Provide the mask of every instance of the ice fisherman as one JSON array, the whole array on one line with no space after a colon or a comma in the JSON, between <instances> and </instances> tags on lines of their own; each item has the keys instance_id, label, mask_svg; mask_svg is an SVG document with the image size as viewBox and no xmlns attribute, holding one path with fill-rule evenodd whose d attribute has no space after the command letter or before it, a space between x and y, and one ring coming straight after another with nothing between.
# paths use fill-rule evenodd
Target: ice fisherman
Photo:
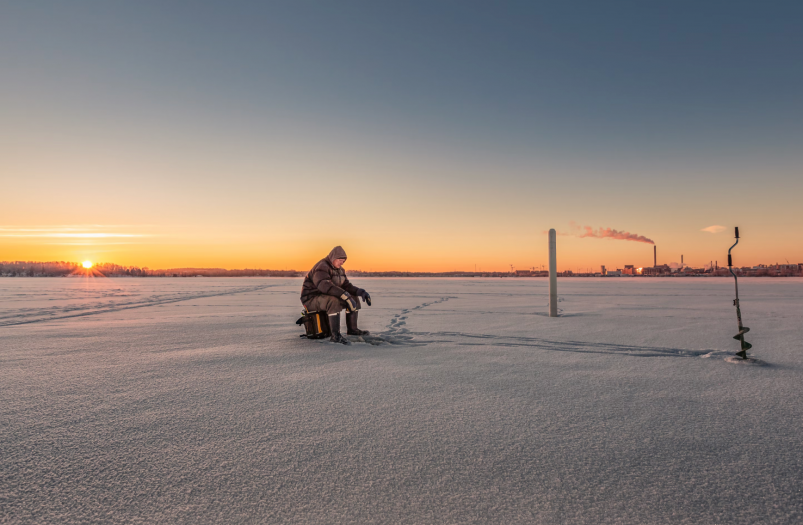
<instances>
[{"instance_id":1,"label":"ice fisherman","mask_svg":"<svg viewBox=\"0 0 803 525\"><path fill-rule=\"evenodd\" d=\"M360 303L355 297L359 297L370 306L371 302L371 297L366 291L353 285L348 279L342 266L347 261L347 254L341 246L336 246L325 258L320 261L309 271L304 280L301 295L301 302L309 312L322 311L327 312L331 333L330 341L347 345L352 343L340 333L340 313L343 309L347 310L346 318L347 334L360 336L370 334L365 330L360 330L357 326Z\"/></svg>"}]
</instances>

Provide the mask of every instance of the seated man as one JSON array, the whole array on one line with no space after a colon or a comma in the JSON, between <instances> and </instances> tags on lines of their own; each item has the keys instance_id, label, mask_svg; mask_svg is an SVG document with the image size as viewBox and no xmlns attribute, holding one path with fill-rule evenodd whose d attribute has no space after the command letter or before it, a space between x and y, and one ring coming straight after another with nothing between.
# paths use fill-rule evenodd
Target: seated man
<instances>
[{"instance_id":1,"label":"seated man","mask_svg":"<svg viewBox=\"0 0 803 525\"><path fill-rule=\"evenodd\" d=\"M361 303L353 296L359 297L370 306L371 302L370 295L364 290L356 287L349 282L342 267L348 257L342 247L338 246L331 251L327 257L318 262L306 276L303 283L301 295L301 302L309 312L320 311L327 311L331 333L331 341L348 345L352 344L340 332L340 310L347 309L346 320L348 335L368 335L369 332L357 328L358 311Z\"/></svg>"}]
</instances>

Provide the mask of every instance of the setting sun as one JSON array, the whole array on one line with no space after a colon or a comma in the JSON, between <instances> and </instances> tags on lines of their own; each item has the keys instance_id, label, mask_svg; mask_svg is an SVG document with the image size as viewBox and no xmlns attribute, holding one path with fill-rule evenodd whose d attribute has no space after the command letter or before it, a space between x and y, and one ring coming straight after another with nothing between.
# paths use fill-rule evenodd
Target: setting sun
<instances>
[{"instance_id":1,"label":"setting sun","mask_svg":"<svg viewBox=\"0 0 803 525\"><path fill-rule=\"evenodd\" d=\"M84 261L83 263L83 267L88 269L92 267L93 265L94 264L90 261Z\"/></svg>"}]
</instances>

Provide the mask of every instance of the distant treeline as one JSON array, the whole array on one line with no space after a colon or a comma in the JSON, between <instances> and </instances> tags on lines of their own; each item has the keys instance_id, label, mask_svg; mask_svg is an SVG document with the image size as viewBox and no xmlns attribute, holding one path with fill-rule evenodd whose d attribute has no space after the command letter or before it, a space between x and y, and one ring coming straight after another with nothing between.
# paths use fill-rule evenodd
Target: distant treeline
<instances>
[{"instance_id":1,"label":"distant treeline","mask_svg":"<svg viewBox=\"0 0 803 525\"><path fill-rule=\"evenodd\" d=\"M62 261L43 262L27 261L4 261L0 263L0 276L8 277L25 276L64 276L72 274L82 268L82 264Z\"/></svg>"},{"instance_id":2,"label":"distant treeline","mask_svg":"<svg viewBox=\"0 0 803 525\"><path fill-rule=\"evenodd\" d=\"M269 270L257 269L229 270L218 268L187 268L165 269L150 269L146 267L128 266L123 266L112 263L96 263L88 270L80 263L60 261L43 262L31 261L2 261L0 265L0 277L58 277L74 275L92 275L110 277L240 277L254 276L275 277L301 277L304 273L293 270Z\"/></svg>"}]
</instances>

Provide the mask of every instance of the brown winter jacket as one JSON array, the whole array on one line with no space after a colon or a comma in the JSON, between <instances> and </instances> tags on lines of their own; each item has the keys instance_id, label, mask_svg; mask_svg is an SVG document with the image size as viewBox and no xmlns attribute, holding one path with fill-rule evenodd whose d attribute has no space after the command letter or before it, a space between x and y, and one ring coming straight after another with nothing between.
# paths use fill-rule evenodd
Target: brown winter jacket
<instances>
[{"instance_id":1,"label":"brown winter jacket","mask_svg":"<svg viewBox=\"0 0 803 525\"><path fill-rule=\"evenodd\" d=\"M357 299L365 291L350 283L342 267L338 269L333 266L333 261L337 259L347 259L346 254L342 247L336 246L327 257L318 262L306 276L303 283L301 295L301 302L306 305L313 298L320 295L330 295L338 297L342 296L345 290Z\"/></svg>"}]
</instances>

